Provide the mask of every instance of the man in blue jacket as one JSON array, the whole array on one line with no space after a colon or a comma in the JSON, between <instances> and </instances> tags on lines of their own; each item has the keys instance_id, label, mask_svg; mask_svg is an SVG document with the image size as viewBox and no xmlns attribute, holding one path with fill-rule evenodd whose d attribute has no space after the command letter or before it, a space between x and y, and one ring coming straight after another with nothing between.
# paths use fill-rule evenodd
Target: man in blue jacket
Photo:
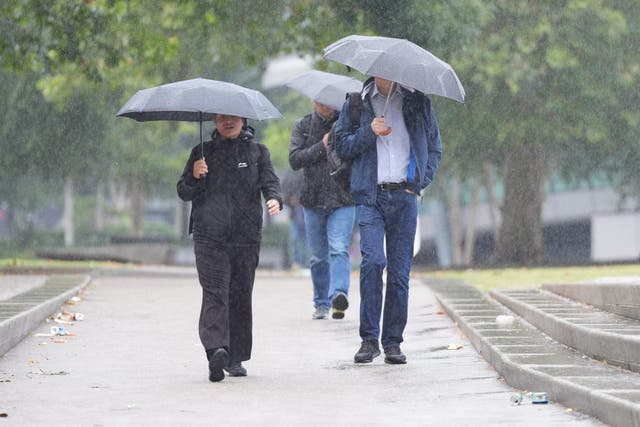
<instances>
[{"instance_id":1,"label":"man in blue jacket","mask_svg":"<svg viewBox=\"0 0 640 427\"><path fill-rule=\"evenodd\" d=\"M359 128L354 132L350 122L350 100L345 102L336 127L337 152L344 159L353 159L350 189L355 203L361 238L360 242L362 257L360 269L360 336L363 343L354 358L355 363L369 363L380 354L379 338L385 353L385 363L404 364L407 359L400 349L407 320L409 282L418 212L418 199L422 190L432 182L441 160L441 142L437 121L429 100L424 94L401 86L392 81L376 77L365 81L361 94L363 102ZM383 270L387 267L387 275L382 332L380 326L383 303ZM386 237L386 256L383 246Z\"/></svg>"}]
</instances>

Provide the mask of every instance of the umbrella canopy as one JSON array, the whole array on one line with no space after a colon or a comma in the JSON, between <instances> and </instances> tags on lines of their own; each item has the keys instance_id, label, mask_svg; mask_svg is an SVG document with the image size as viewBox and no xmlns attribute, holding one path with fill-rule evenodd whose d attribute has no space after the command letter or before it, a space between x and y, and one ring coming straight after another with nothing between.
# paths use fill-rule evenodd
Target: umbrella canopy
<instances>
[{"instance_id":1,"label":"umbrella canopy","mask_svg":"<svg viewBox=\"0 0 640 427\"><path fill-rule=\"evenodd\" d=\"M465 91L456 74L451 66L426 50L408 40L394 38L350 35L335 42L324 49L324 58L342 63L359 71L364 74L391 80L424 93L443 96L464 103Z\"/></svg>"},{"instance_id":2,"label":"umbrella canopy","mask_svg":"<svg viewBox=\"0 0 640 427\"><path fill-rule=\"evenodd\" d=\"M231 83L200 78L166 84L139 91L129 99L125 105L118 111L117 116L129 117L138 121L168 120L179 121L209 121L214 120L215 113L233 115L256 120L260 120L283 117L282 115L270 101L261 92Z\"/></svg>"},{"instance_id":3,"label":"umbrella canopy","mask_svg":"<svg viewBox=\"0 0 640 427\"><path fill-rule=\"evenodd\" d=\"M360 91L362 87L362 82L353 78L341 75L315 70L310 70L290 80L286 86L299 92L314 101L331 107L336 110L341 110L343 104L347 93Z\"/></svg>"}]
</instances>

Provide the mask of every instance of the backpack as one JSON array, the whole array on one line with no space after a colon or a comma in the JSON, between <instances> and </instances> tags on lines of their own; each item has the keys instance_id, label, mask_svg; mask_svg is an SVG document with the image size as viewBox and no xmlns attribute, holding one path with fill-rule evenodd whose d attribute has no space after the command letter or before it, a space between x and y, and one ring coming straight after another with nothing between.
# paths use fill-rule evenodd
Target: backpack
<instances>
[{"instance_id":1,"label":"backpack","mask_svg":"<svg viewBox=\"0 0 640 427\"><path fill-rule=\"evenodd\" d=\"M350 192L350 184L352 160L345 160L341 159L336 151L335 143L336 143L335 129L337 121L332 124L329 136L329 143L327 149L327 162L330 174L337 186L348 193ZM350 113L351 129L354 133L360 126L360 116L362 108L362 100L359 92L351 92L346 95L350 100Z\"/></svg>"}]
</instances>

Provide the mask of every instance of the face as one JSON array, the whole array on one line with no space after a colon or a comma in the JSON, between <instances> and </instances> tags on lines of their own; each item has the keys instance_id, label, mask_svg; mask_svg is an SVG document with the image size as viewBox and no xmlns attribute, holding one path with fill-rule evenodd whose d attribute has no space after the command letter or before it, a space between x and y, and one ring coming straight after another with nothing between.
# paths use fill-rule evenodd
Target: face
<instances>
[{"instance_id":1,"label":"face","mask_svg":"<svg viewBox=\"0 0 640 427\"><path fill-rule=\"evenodd\" d=\"M325 118L327 118L331 116L335 110L333 108L317 102L314 102L314 106L316 111L322 116Z\"/></svg>"},{"instance_id":2,"label":"face","mask_svg":"<svg viewBox=\"0 0 640 427\"><path fill-rule=\"evenodd\" d=\"M393 81L385 79L379 77L375 77L375 83L379 91L384 95L388 95L390 90L391 90L394 83Z\"/></svg>"},{"instance_id":3,"label":"face","mask_svg":"<svg viewBox=\"0 0 640 427\"><path fill-rule=\"evenodd\" d=\"M216 114L215 119L216 128L222 137L226 139L232 139L236 138L240 135L244 121L242 117L230 115L220 114Z\"/></svg>"}]
</instances>

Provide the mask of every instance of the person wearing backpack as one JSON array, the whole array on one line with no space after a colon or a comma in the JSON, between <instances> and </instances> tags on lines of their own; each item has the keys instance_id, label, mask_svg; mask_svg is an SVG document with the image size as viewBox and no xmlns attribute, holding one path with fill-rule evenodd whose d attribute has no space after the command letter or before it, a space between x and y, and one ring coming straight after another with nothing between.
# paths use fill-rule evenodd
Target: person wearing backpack
<instances>
[{"instance_id":1,"label":"person wearing backpack","mask_svg":"<svg viewBox=\"0 0 640 427\"><path fill-rule=\"evenodd\" d=\"M350 183L351 196L356 204L362 258L360 269L360 323L359 332L362 342L354 358L354 363L369 363L380 354L379 339L384 350L386 364L406 364L406 357L400 349L408 315L409 282L418 212L418 200L422 190L432 182L441 160L442 147L436 116L428 98L420 92L403 87L390 80L372 76L365 82L361 93L362 107L359 126L353 126L350 100L346 100L336 125L336 151L343 160L352 160ZM387 268L386 290L384 290L383 272ZM382 329L379 324L383 314Z\"/></svg>"},{"instance_id":2,"label":"person wearing backpack","mask_svg":"<svg viewBox=\"0 0 640 427\"><path fill-rule=\"evenodd\" d=\"M303 169L303 185L300 199L303 209L307 240L310 251L310 267L313 286L313 302L315 310L312 319L326 319L331 308L333 319L342 319L349 305L348 298L351 267L349 251L355 220L355 208L348 192L338 186L329 173L327 158L330 131L338 116L338 112L326 105L314 101L314 111L298 120L292 130L289 155L289 163L293 170Z\"/></svg>"}]
</instances>

